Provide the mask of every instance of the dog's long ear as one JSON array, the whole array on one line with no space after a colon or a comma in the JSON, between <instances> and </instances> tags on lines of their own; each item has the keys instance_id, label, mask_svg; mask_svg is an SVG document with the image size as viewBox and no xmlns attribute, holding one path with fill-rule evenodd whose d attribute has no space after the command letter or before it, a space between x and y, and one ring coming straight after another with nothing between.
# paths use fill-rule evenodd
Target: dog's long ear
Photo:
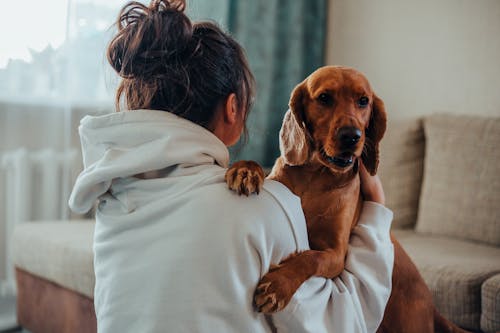
<instances>
[{"instance_id":1,"label":"dog's long ear","mask_svg":"<svg viewBox=\"0 0 500 333\"><path fill-rule=\"evenodd\" d=\"M371 116L368 126L366 129L365 146L363 150L362 159L364 165L371 175L375 175L376 174L379 162L379 144L386 130L387 116L383 101L374 94L374 100L372 105Z\"/></svg>"},{"instance_id":2,"label":"dog's long ear","mask_svg":"<svg viewBox=\"0 0 500 333\"><path fill-rule=\"evenodd\" d=\"M280 132L280 151L285 163L289 165L296 166L305 164L309 158L310 148L310 141L307 135L307 130L304 123L304 103L305 85L304 82L296 86L291 95L290 104L289 102L290 109L286 112Z\"/></svg>"}]
</instances>

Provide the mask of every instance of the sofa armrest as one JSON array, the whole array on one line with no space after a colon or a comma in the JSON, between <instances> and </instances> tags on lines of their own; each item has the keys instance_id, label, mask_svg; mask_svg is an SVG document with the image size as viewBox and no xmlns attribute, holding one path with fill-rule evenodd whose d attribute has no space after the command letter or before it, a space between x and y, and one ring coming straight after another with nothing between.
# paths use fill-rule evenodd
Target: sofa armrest
<instances>
[{"instance_id":1,"label":"sofa armrest","mask_svg":"<svg viewBox=\"0 0 500 333\"><path fill-rule=\"evenodd\" d=\"M483 282L481 289L481 306L482 310L481 317L481 329L485 332L496 332L500 331L500 273Z\"/></svg>"}]
</instances>

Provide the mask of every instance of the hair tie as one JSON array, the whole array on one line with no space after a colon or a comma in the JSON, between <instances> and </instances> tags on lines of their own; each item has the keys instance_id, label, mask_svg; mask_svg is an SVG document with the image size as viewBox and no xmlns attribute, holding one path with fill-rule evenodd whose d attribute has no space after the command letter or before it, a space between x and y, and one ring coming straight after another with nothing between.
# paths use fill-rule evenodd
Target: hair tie
<instances>
[{"instance_id":1,"label":"hair tie","mask_svg":"<svg viewBox=\"0 0 500 333\"><path fill-rule=\"evenodd\" d=\"M159 12L166 10L175 10L179 12L184 12L184 11L186 7L185 0L152 0L149 7L151 11L158 12Z\"/></svg>"}]
</instances>

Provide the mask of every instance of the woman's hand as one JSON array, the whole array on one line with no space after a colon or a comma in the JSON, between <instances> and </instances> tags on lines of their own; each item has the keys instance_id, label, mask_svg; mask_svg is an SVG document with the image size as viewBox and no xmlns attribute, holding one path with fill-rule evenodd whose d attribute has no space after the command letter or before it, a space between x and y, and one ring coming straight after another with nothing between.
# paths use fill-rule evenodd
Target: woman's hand
<instances>
[{"instance_id":1,"label":"woman's hand","mask_svg":"<svg viewBox=\"0 0 500 333\"><path fill-rule=\"evenodd\" d=\"M385 196L381 181L378 175L372 176L368 172L363 164L364 163L360 163L360 171L361 187L361 191L363 195L365 200L375 202L380 204L385 205Z\"/></svg>"}]
</instances>

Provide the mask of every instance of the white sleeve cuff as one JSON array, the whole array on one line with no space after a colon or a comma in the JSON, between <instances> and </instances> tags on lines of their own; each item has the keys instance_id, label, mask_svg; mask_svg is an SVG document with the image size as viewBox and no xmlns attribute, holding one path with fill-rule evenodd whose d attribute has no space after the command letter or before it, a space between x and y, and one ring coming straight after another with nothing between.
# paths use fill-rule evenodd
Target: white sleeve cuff
<instances>
[{"instance_id":1,"label":"white sleeve cuff","mask_svg":"<svg viewBox=\"0 0 500 333\"><path fill-rule=\"evenodd\" d=\"M381 233L386 233L390 231L391 224L393 219L393 212L389 209L383 205L375 202L369 201L364 201L361 213L359 219L358 225L363 225L369 227L374 227L378 229Z\"/></svg>"}]
</instances>

